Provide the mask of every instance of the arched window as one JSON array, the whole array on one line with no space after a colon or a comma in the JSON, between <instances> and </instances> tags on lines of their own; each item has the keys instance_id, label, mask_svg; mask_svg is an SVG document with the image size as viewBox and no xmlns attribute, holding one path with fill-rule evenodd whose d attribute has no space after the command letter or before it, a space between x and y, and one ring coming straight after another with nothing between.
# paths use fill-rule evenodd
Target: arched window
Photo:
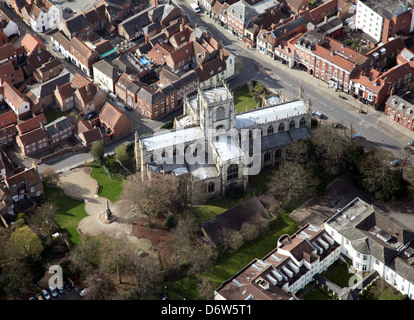
<instances>
[{"instance_id":1,"label":"arched window","mask_svg":"<svg viewBox=\"0 0 414 320\"><path fill-rule=\"evenodd\" d=\"M210 182L208 185L208 193L211 193L215 191L215 186L214 182Z\"/></svg>"},{"instance_id":2,"label":"arched window","mask_svg":"<svg viewBox=\"0 0 414 320\"><path fill-rule=\"evenodd\" d=\"M216 127L216 128L217 133L219 131L224 130L224 125L220 125Z\"/></svg>"},{"instance_id":3,"label":"arched window","mask_svg":"<svg viewBox=\"0 0 414 320\"><path fill-rule=\"evenodd\" d=\"M269 162L271 159L271 153L270 152L266 152L264 155L264 162Z\"/></svg>"},{"instance_id":4,"label":"arched window","mask_svg":"<svg viewBox=\"0 0 414 320\"><path fill-rule=\"evenodd\" d=\"M306 119L305 118L301 118L300 123L300 127L302 127L306 126Z\"/></svg>"},{"instance_id":5,"label":"arched window","mask_svg":"<svg viewBox=\"0 0 414 320\"><path fill-rule=\"evenodd\" d=\"M283 123L280 123L278 128L278 132L283 132L285 130L284 125Z\"/></svg>"},{"instance_id":6,"label":"arched window","mask_svg":"<svg viewBox=\"0 0 414 320\"><path fill-rule=\"evenodd\" d=\"M293 120L291 121L290 121L289 125L289 129L294 129L295 127L295 121Z\"/></svg>"},{"instance_id":7,"label":"arched window","mask_svg":"<svg viewBox=\"0 0 414 320\"><path fill-rule=\"evenodd\" d=\"M225 117L225 109L222 107L221 107L217 109L216 116L216 121L223 120Z\"/></svg>"},{"instance_id":8,"label":"arched window","mask_svg":"<svg viewBox=\"0 0 414 320\"><path fill-rule=\"evenodd\" d=\"M274 130L273 126L271 125L270 125L267 130L267 133L268 135L273 134Z\"/></svg>"},{"instance_id":9,"label":"arched window","mask_svg":"<svg viewBox=\"0 0 414 320\"><path fill-rule=\"evenodd\" d=\"M233 164L229 166L227 170L227 180L229 181L238 178L238 166L237 164Z\"/></svg>"},{"instance_id":10,"label":"arched window","mask_svg":"<svg viewBox=\"0 0 414 320\"><path fill-rule=\"evenodd\" d=\"M281 158L282 154L282 153L281 149L277 149L275 152L275 158Z\"/></svg>"}]
</instances>

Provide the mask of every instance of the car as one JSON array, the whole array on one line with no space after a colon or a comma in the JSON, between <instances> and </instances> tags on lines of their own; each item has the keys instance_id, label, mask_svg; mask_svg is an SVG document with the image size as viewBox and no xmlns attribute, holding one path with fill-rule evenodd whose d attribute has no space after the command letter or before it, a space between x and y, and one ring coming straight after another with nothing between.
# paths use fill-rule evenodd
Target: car
<instances>
[{"instance_id":1,"label":"car","mask_svg":"<svg viewBox=\"0 0 414 320\"><path fill-rule=\"evenodd\" d=\"M31 297L27 300L36 300L36 298L35 297Z\"/></svg>"},{"instance_id":2,"label":"car","mask_svg":"<svg viewBox=\"0 0 414 320\"><path fill-rule=\"evenodd\" d=\"M313 111L312 114L313 115L321 119L325 116L320 112L318 111Z\"/></svg>"},{"instance_id":3,"label":"car","mask_svg":"<svg viewBox=\"0 0 414 320\"><path fill-rule=\"evenodd\" d=\"M58 295L57 291L53 287L49 286L49 290L52 296L55 297Z\"/></svg>"},{"instance_id":4,"label":"car","mask_svg":"<svg viewBox=\"0 0 414 320\"><path fill-rule=\"evenodd\" d=\"M42 290L42 294L43 296L46 300L50 300L51 298L51 297L47 291L48 290L43 289L45 290Z\"/></svg>"},{"instance_id":5,"label":"car","mask_svg":"<svg viewBox=\"0 0 414 320\"><path fill-rule=\"evenodd\" d=\"M409 147L410 146L414 146L414 140L412 140L408 142Z\"/></svg>"},{"instance_id":6,"label":"car","mask_svg":"<svg viewBox=\"0 0 414 320\"><path fill-rule=\"evenodd\" d=\"M192 5L191 6L194 12L198 13L202 12L201 11L197 3L195 2L190 4Z\"/></svg>"},{"instance_id":7,"label":"car","mask_svg":"<svg viewBox=\"0 0 414 320\"><path fill-rule=\"evenodd\" d=\"M63 294L66 293L65 290L64 290L62 285L58 284L57 284L56 288L59 294Z\"/></svg>"},{"instance_id":8,"label":"car","mask_svg":"<svg viewBox=\"0 0 414 320\"><path fill-rule=\"evenodd\" d=\"M398 159L396 159L392 161L391 160L390 165L393 167L395 167L399 165L400 164L400 160Z\"/></svg>"},{"instance_id":9,"label":"car","mask_svg":"<svg viewBox=\"0 0 414 320\"><path fill-rule=\"evenodd\" d=\"M0 110L5 110L9 107L8 106L7 104L3 104L0 106Z\"/></svg>"},{"instance_id":10,"label":"car","mask_svg":"<svg viewBox=\"0 0 414 320\"><path fill-rule=\"evenodd\" d=\"M37 300L44 300L41 294L38 294L35 296Z\"/></svg>"},{"instance_id":11,"label":"car","mask_svg":"<svg viewBox=\"0 0 414 320\"><path fill-rule=\"evenodd\" d=\"M96 112L94 110L92 113L91 111L88 115L87 113L86 119L89 120L97 116Z\"/></svg>"},{"instance_id":12,"label":"car","mask_svg":"<svg viewBox=\"0 0 414 320\"><path fill-rule=\"evenodd\" d=\"M334 123L330 126L333 128L338 129L342 129L346 127L339 123Z\"/></svg>"},{"instance_id":13,"label":"car","mask_svg":"<svg viewBox=\"0 0 414 320\"><path fill-rule=\"evenodd\" d=\"M64 289L67 291L71 291L72 289L72 285L70 283L66 282L64 284Z\"/></svg>"},{"instance_id":14,"label":"car","mask_svg":"<svg viewBox=\"0 0 414 320\"><path fill-rule=\"evenodd\" d=\"M129 111L132 111L133 110L130 106L126 105L125 104L124 109L125 109Z\"/></svg>"},{"instance_id":15,"label":"car","mask_svg":"<svg viewBox=\"0 0 414 320\"><path fill-rule=\"evenodd\" d=\"M87 288L85 288L83 289L79 292L79 294L82 298L83 297L84 297L87 292Z\"/></svg>"},{"instance_id":16,"label":"car","mask_svg":"<svg viewBox=\"0 0 414 320\"><path fill-rule=\"evenodd\" d=\"M67 7L63 10L68 13L72 13L73 11L71 8Z\"/></svg>"}]
</instances>

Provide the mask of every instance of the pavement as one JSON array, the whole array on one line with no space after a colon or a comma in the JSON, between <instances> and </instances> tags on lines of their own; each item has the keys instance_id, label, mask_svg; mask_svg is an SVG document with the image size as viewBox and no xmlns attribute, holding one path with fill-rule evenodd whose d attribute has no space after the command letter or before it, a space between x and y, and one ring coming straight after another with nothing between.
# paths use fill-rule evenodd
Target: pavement
<instances>
[{"instance_id":1,"label":"pavement","mask_svg":"<svg viewBox=\"0 0 414 320\"><path fill-rule=\"evenodd\" d=\"M58 185L64 192L68 196L85 201L85 210L88 215L79 222L78 227L79 232L83 235L95 236L103 234L113 238L126 238L135 248L136 252L143 251L150 255L155 259L157 258L155 253L151 250L152 246L151 241L145 238L139 238L130 235L134 226L130 222L131 214L131 204L124 200L119 200L114 203L107 199L96 194L97 184L96 180L91 177L88 168L75 168L60 175L60 180ZM106 220L103 215L106 212L107 204L108 203L113 216L111 223L105 223Z\"/></svg>"}]
</instances>

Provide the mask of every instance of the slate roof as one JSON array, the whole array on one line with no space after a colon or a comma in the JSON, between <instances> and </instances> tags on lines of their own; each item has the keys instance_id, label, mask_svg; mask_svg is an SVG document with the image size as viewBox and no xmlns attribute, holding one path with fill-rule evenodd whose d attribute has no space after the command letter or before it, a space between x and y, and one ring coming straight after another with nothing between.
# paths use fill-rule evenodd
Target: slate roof
<instances>
[{"instance_id":1,"label":"slate roof","mask_svg":"<svg viewBox=\"0 0 414 320\"><path fill-rule=\"evenodd\" d=\"M62 117L61 117L48 124L44 127L47 132L50 135L48 136L52 136L59 133L60 132L64 131L66 129L70 129L72 128L72 124L70 120L66 117L64 116Z\"/></svg>"},{"instance_id":2,"label":"slate roof","mask_svg":"<svg viewBox=\"0 0 414 320\"><path fill-rule=\"evenodd\" d=\"M104 59L101 60L93 64L93 68L95 68L101 72L106 76L116 81L121 75L122 73L120 69L118 68L112 63Z\"/></svg>"},{"instance_id":3,"label":"slate roof","mask_svg":"<svg viewBox=\"0 0 414 320\"><path fill-rule=\"evenodd\" d=\"M69 19L65 20L65 23L66 27L71 34L74 33L78 32L87 27L92 27L91 24L87 18L81 13Z\"/></svg>"},{"instance_id":4,"label":"slate roof","mask_svg":"<svg viewBox=\"0 0 414 320\"><path fill-rule=\"evenodd\" d=\"M255 223L260 219L270 219L270 216L257 197L253 197L249 199L213 218L203 223L201 226L203 230L216 247L218 247L222 244L221 233L224 228L237 231L241 230L243 224L248 222Z\"/></svg>"},{"instance_id":5,"label":"slate roof","mask_svg":"<svg viewBox=\"0 0 414 320\"><path fill-rule=\"evenodd\" d=\"M41 99L53 93L56 88L57 87L67 83L71 81L71 75L68 71L66 73L58 75L58 76L41 84L30 90L36 97Z\"/></svg>"},{"instance_id":6,"label":"slate roof","mask_svg":"<svg viewBox=\"0 0 414 320\"><path fill-rule=\"evenodd\" d=\"M229 6L227 12L233 15L237 19L243 22L246 22L251 19L257 15L257 13L253 6L252 6L245 1L241 0Z\"/></svg>"}]
</instances>

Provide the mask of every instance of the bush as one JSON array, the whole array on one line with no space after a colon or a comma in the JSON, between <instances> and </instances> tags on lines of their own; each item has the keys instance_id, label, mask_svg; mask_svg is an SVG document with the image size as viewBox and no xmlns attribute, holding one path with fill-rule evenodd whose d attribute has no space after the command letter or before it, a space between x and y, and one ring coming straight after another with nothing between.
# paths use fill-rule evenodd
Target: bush
<instances>
[{"instance_id":1,"label":"bush","mask_svg":"<svg viewBox=\"0 0 414 320\"><path fill-rule=\"evenodd\" d=\"M238 199L242 198L244 194L244 190L243 187L237 186L230 186L227 191L226 194L227 197L232 200Z\"/></svg>"},{"instance_id":2,"label":"bush","mask_svg":"<svg viewBox=\"0 0 414 320\"><path fill-rule=\"evenodd\" d=\"M176 216L172 214L169 214L165 222L164 223L164 227L165 225L168 229L172 229L178 224L178 220Z\"/></svg>"}]
</instances>

